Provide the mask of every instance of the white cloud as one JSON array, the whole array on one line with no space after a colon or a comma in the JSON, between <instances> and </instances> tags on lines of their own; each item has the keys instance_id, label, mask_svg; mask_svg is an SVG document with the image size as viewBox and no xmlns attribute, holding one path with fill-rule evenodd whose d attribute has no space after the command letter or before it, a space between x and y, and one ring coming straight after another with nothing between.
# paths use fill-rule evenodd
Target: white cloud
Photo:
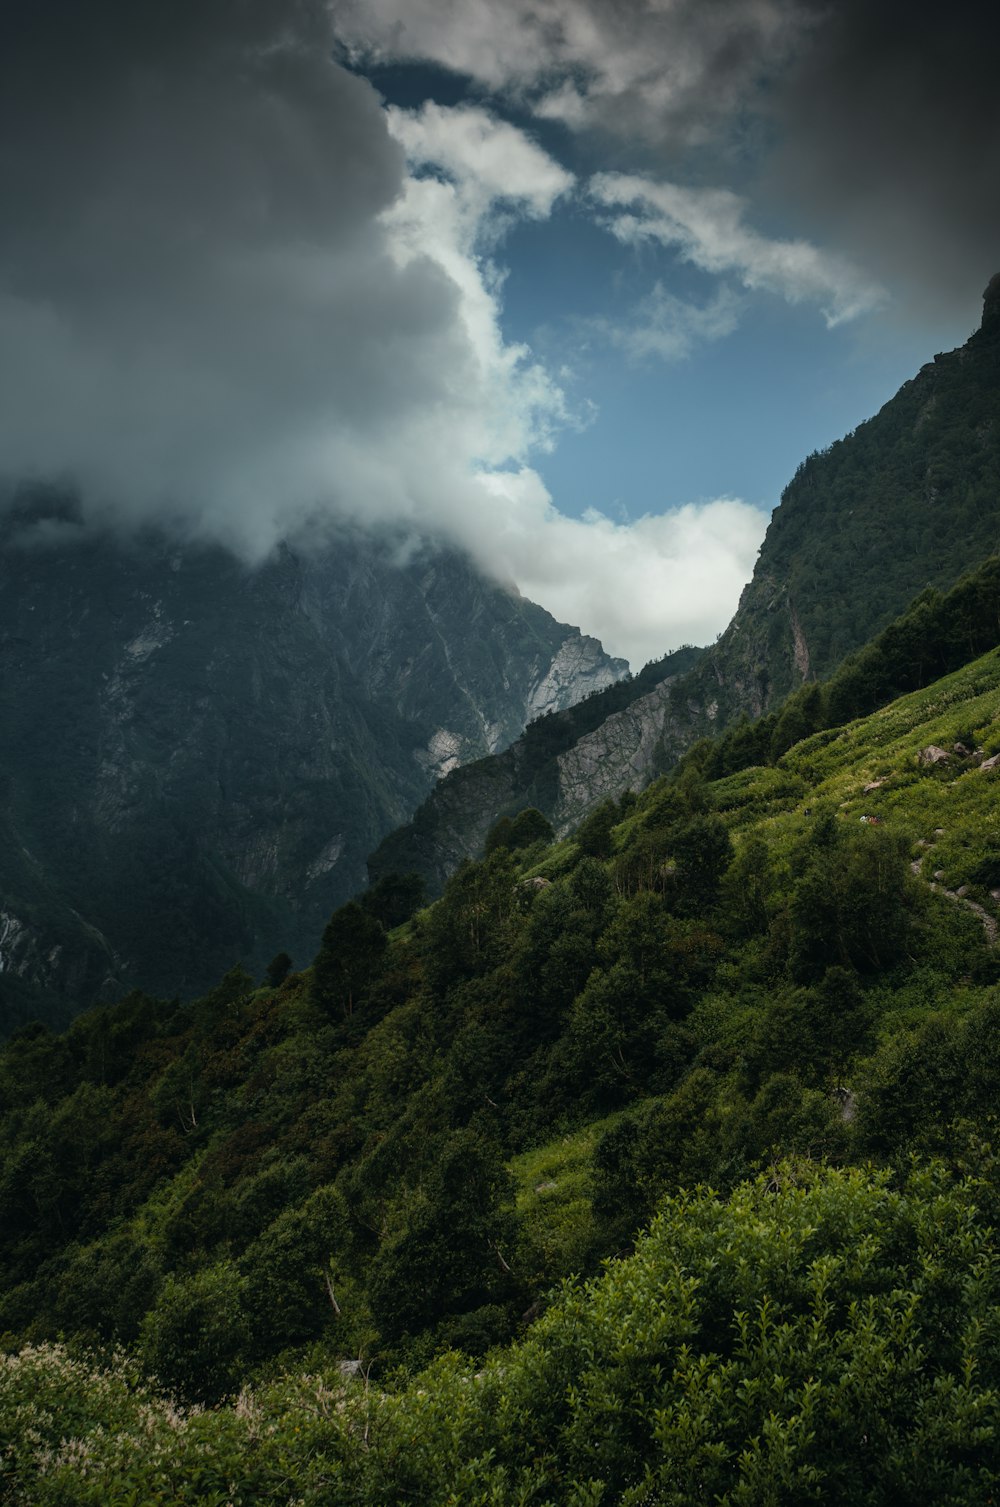
<instances>
[{"instance_id":1,"label":"white cloud","mask_svg":"<svg viewBox=\"0 0 1000 1507\"><path fill-rule=\"evenodd\" d=\"M487 220L494 206L507 204L531 218L544 219L550 214L555 201L572 188L575 178L522 131L482 109L468 105L446 108L429 100L416 112L390 107L387 112L391 132L402 145L412 167L434 166L458 186L465 211L481 222ZM475 227L481 233L482 223Z\"/></svg>"},{"instance_id":2,"label":"white cloud","mask_svg":"<svg viewBox=\"0 0 1000 1507\"><path fill-rule=\"evenodd\" d=\"M772 291L792 303L817 301L830 328L872 310L882 302L886 293L846 259L800 240L778 240L765 237L745 223L745 201L727 189L695 188L618 173L603 173L591 178L590 191L597 203L616 212L609 217L608 227L622 242L635 244L648 239L677 250L686 261L711 274L735 273L746 289Z\"/></svg>"},{"instance_id":3,"label":"white cloud","mask_svg":"<svg viewBox=\"0 0 1000 1507\"><path fill-rule=\"evenodd\" d=\"M578 520L557 513L536 473L524 471L483 476L482 484L498 504L483 513L476 548L516 582L525 595L544 603L557 618L576 623L600 637L606 648L629 659L634 669L683 642L707 644L727 625L750 574L769 519L763 512L738 499L726 498L689 504L659 515L648 515L630 524L620 524L594 511Z\"/></svg>"},{"instance_id":4,"label":"white cloud","mask_svg":"<svg viewBox=\"0 0 1000 1507\"><path fill-rule=\"evenodd\" d=\"M496 466L524 460L530 450L550 446L554 430L568 418L562 390L525 345L506 342L500 328L502 275L489 257L511 216L546 217L556 199L571 188L574 179L519 130L479 109L463 106L448 110L430 102L414 113L391 108L387 113L390 132L404 147L410 172L395 203L381 217L393 258L401 268L430 262L442 271L456 292L455 321L463 331L476 378L471 383L467 367L452 395L455 407L450 416L437 409L432 420L443 425L448 453L462 454L468 467Z\"/></svg>"},{"instance_id":5,"label":"white cloud","mask_svg":"<svg viewBox=\"0 0 1000 1507\"><path fill-rule=\"evenodd\" d=\"M698 305L671 295L658 280L650 293L638 301L626 319L612 320L602 316L585 322L584 328L623 352L631 361L640 362L655 359L671 362L685 359L700 342L722 338L733 332L738 322L740 300L728 288L722 287L704 304Z\"/></svg>"},{"instance_id":6,"label":"white cloud","mask_svg":"<svg viewBox=\"0 0 1000 1507\"><path fill-rule=\"evenodd\" d=\"M370 86L329 61L321 36L306 47L286 33L283 8L266 0L240 14L253 28L249 37L233 34L231 7L208 0L163 14L178 31L161 55L149 55L143 28L112 29L123 55L106 58L103 39L70 7L75 66L51 75L46 29L21 42L18 158L0 156L5 233L0 250L0 474L75 477L89 515L128 526L166 522L185 536L219 539L253 560L282 538L340 520L458 543L494 574L637 661L718 631L735 605L763 527L761 516L737 503L715 503L627 526L596 515L576 521L557 512L530 464L568 418L560 385L525 346L505 341L501 324L502 272L493 261L511 217L543 218L573 179L523 132L477 108L384 111Z\"/></svg>"},{"instance_id":7,"label":"white cloud","mask_svg":"<svg viewBox=\"0 0 1000 1507\"><path fill-rule=\"evenodd\" d=\"M696 143L706 140L792 51L810 19L793 0L682 0L533 0L381 0L333 0L334 23L341 40L358 60L431 61L469 76L492 91L515 93L544 118L558 119L575 128L598 125L621 134Z\"/></svg>"}]
</instances>

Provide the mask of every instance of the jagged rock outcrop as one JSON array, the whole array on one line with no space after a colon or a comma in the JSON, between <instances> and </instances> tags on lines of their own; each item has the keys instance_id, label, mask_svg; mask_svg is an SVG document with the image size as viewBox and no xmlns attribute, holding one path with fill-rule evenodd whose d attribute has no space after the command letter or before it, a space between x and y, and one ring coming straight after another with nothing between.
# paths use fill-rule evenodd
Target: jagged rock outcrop
<instances>
[{"instance_id":1,"label":"jagged rock outcrop","mask_svg":"<svg viewBox=\"0 0 1000 1507\"><path fill-rule=\"evenodd\" d=\"M739 720L772 711L807 680L826 678L846 657L874 637L928 585L946 589L965 571L996 551L1000 518L1000 275L986 289L982 326L961 349L935 357L873 418L824 452L807 458L785 490L762 545L756 568L727 630L690 671L633 699L626 713L609 705L607 723L582 730L578 740L559 750L557 773L541 784L518 777L519 744L505 754L502 766L476 766L475 785L441 783L407 832L393 835L371 859L372 873L384 872L386 864L419 870L437 884L463 856L474 856L495 819L526 804L537 804L562 833L604 797L640 787L679 758L694 742Z\"/></svg>"},{"instance_id":2,"label":"jagged rock outcrop","mask_svg":"<svg viewBox=\"0 0 1000 1507\"><path fill-rule=\"evenodd\" d=\"M254 571L218 548L180 548L161 538L118 542L86 532L64 500L34 498L0 520L0 815L6 845L0 861L0 908L9 919L0 972L0 1012L32 994L80 1006L116 980L166 994L210 986L237 958L258 969L280 948L308 963L330 911L364 886L366 856L382 836L409 816L442 772L506 747L541 706L563 707L623 676L628 666L518 594L487 581L463 557L439 550L398 551L346 534L312 553L285 547Z\"/></svg>"},{"instance_id":3,"label":"jagged rock outcrop","mask_svg":"<svg viewBox=\"0 0 1000 1507\"><path fill-rule=\"evenodd\" d=\"M638 676L590 696L575 707L537 720L502 755L475 761L444 778L406 826L391 834L368 860L372 880L392 872L419 872L436 891L463 858L477 853L497 817L534 805L545 811L560 836L574 826L589 807L609 795L617 797L648 782L662 743L664 714L672 691L703 651L688 647L644 668Z\"/></svg>"},{"instance_id":4,"label":"jagged rock outcrop","mask_svg":"<svg viewBox=\"0 0 1000 1507\"><path fill-rule=\"evenodd\" d=\"M592 692L599 691L621 677L624 667L622 661L615 661L615 674L609 674L608 657L597 639L587 635L575 634L566 638L558 650L547 672L531 693L528 706L529 720L566 708Z\"/></svg>"}]
</instances>

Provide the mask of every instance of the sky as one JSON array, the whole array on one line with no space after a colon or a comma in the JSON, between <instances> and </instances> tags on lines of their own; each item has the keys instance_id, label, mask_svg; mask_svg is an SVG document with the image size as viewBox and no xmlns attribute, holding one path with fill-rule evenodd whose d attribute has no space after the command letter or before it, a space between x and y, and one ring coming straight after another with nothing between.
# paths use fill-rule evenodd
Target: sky
<instances>
[{"instance_id":1,"label":"sky","mask_svg":"<svg viewBox=\"0 0 1000 1507\"><path fill-rule=\"evenodd\" d=\"M0 476L8 487L41 478L76 488L91 525L129 530L153 522L187 539L219 540L256 563L285 538L304 546L345 524L388 538L403 552L422 539L464 548L485 569L639 666L684 642L710 643L731 617L782 489L800 461L872 415L934 352L960 345L980 320L982 290L1000 262L1000 119L981 3L879 0L225 0L6 0L0 87Z\"/></svg>"}]
</instances>

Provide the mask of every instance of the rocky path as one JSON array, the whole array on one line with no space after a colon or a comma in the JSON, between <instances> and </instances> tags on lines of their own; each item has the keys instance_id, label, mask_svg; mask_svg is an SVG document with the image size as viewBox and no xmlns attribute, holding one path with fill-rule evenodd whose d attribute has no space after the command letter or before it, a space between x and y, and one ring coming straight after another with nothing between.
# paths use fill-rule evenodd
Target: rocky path
<instances>
[{"instance_id":1,"label":"rocky path","mask_svg":"<svg viewBox=\"0 0 1000 1507\"><path fill-rule=\"evenodd\" d=\"M928 839L921 839L921 846L928 850L920 857L910 863L911 872L917 877L924 878L933 892L937 892L976 915L982 925L989 947L996 947L998 938L998 919L977 902L967 898L963 886L956 890L949 889L943 884L944 870L936 870L931 879L927 880L923 870L935 842ZM944 834L939 828L935 833L935 838Z\"/></svg>"}]
</instances>

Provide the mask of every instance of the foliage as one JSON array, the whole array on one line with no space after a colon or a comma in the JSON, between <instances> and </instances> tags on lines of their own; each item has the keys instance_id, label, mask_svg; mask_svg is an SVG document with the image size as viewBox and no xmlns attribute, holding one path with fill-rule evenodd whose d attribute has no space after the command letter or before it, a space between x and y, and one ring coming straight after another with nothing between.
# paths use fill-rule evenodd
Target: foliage
<instances>
[{"instance_id":1,"label":"foliage","mask_svg":"<svg viewBox=\"0 0 1000 1507\"><path fill-rule=\"evenodd\" d=\"M934 1501L945 1507L986 1507L1000 1484L997 1408L1000 1379L1000 1274L992 1233L975 1212L975 1185L951 1179L940 1167L918 1168L896 1186L887 1174L826 1171L800 1163L786 1163L722 1199L708 1191L668 1199L633 1254L587 1284L567 1286L526 1338L472 1373L450 1356L394 1393L309 1373L262 1387L211 1413L180 1410L145 1387L123 1356L95 1367L52 1347L28 1348L0 1365L0 1464L8 1498L41 1506L161 1502L196 1507L286 1503L290 1486L301 1503L417 1501L429 1507L559 1501L578 1505L716 1502L756 1507L777 1502L841 1500L885 1507Z\"/></svg>"},{"instance_id":2,"label":"foliage","mask_svg":"<svg viewBox=\"0 0 1000 1507\"><path fill-rule=\"evenodd\" d=\"M624 1258L660 1205L703 1183L720 1189L720 1201L696 1204L711 1229L723 1196L788 1155L798 1158L791 1188L821 1200L815 1165L904 1164L908 1154L941 1155L975 1179L983 1209L1000 1219L1000 1181L989 1145L1000 1082L996 956L983 923L994 903L982 882L1000 845L993 772L958 754L944 775L923 773L918 751L929 743L1000 746L995 720L1000 658L993 653L862 720L810 736L769 767L707 777L708 755L608 813L609 856L506 846L460 868L439 901L390 935L364 902L335 911L314 968L259 987L239 968L189 1007L138 995L80 1017L63 1035L27 1027L0 1054L0 1328L13 1349L70 1336L74 1346L128 1345L130 1358L110 1386L157 1409L137 1366L190 1404L212 1404L162 1436L188 1463L200 1429L220 1500L263 1500L291 1475L301 1498L357 1500L514 1500L522 1488L542 1500L628 1500L628 1493L709 1490L756 1501L738 1462L777 1445L760 1420L785 1417L771 1389L742 1435L722 1404L733 1371L721 1370L719 1405L689 1388L735 1362L722 1307L705 1330L695 1372L667 1356L707 1423L713 1446L670 1485L675 1434L640 1408L616 1353L585 1317L599 1289L547 1296L571 1272L593 1277L603 1256ZM309 1450L279 1421L283 1466L255 1456L229 1398L250 1382L257 1397L314 1397ZM495 1412L520 1424L481 1449L461 1421L479 1393L456 1362L437 1360L429 1382L409 1378L450 1346L482 1361L497 1345L507 1393L486 1359ZM928 1457L957 1422L946 1381L911 1417L912 1388L894 1411ZM848 1466L824 1464L803 1436L787 1458L795 1493L826 1469L839 1492L854 1490ZM830 1321L830 1355L863 1343L846 1295ZM897 1288L924 1292L913 1242L898 1247ZM855 1198L904 1196L897 1184L844 1173ZM530 1347L556 1312L569 1314L551 1357ZM672 1419L683 1404L645 1372L642 1387ZM197 1501L173 1463L154 1490ZM765 1219L778 1194L756 1192L740 1218ZM390 1439L395 1416L409 1433L359 1452L357 1430ZM155 1488L134 1461L131 1489L142 1502ZM301 1379L304 1367L325 1376L323 1404ZM336 1367L349 1361L369 1381L346 1388ZM516 1382L523 1354L547 1383ZM697 1255L703 1286L715 1269L707 1247ZM615 1454L610 1417L630 1418ZM900 1314L879 1309L887 1334ZM245 1479L231 1464L249 1449Z\"/></svg>"}]
</instances>

